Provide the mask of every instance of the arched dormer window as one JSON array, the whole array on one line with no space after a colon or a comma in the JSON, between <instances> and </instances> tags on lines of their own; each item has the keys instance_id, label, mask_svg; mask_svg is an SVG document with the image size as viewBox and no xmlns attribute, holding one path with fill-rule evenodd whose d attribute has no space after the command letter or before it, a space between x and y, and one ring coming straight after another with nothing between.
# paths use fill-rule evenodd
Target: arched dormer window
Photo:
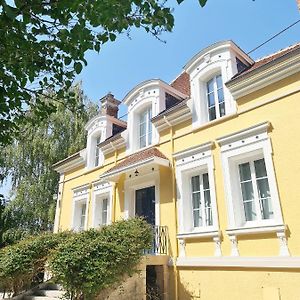
<instances>
[{"instance_id":1,"label":"arched dormer window","mask_svg":"<svg viewBox=\"0 0 300 300\"><path fill-rule=\"evenodd\" d=\"M190 106L192 110L192 125L194 129L206 123L236 112L237 106L232 95L226 86L226 84L238 71L242 66L238 63L237 58L243 65L245 67L253 64L253 60L237 46L231 41L223 41L214 44L202 50L191 59L186 65L184 69L190 77L191 97Z\"/></svg>"},{"instance_id":2,"label":"arched dormer window","mask_svg":"<svg viewBox=\"0 0 300 300\"><path fill-rule=\"evenodd\" d=\"M206 88L206 92L208 107L208 120L210 121L223 116L226 114L224 93L222 76L223 75L219 74L214 76L208 81L207 80Z\"/></svg>"},{"instance_id":3,"label":"arched dormer window","mask_svg":"<svg viewBox=\"0 0 300 300\"><path fill-rule=\"evenodd\" d=\"M151 120L152 116L152 108L153 107L149 106L147 108L140 112L139 117L139 132L138 137L139 141L138 142L139 148L143 148L148 146L152 144L152 124Z\"/></svg>"}]
</instances>

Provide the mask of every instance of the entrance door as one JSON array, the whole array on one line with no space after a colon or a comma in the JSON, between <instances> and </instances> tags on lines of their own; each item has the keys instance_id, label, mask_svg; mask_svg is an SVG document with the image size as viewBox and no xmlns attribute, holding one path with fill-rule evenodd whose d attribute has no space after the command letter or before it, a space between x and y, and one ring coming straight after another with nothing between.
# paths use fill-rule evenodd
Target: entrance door
<instances>
[{"instance_id":1,"label":"entrance door","mask_svg":"<svg viewBox=\"0 0 300 300\"><path fill-rule=\"evenodd\" d=\"M136 190L135 195L135 214L138 216L143 216L148 223L152 225L155 225L155 186L151 186L143 189Z\"/></svg>"}]
</instances>

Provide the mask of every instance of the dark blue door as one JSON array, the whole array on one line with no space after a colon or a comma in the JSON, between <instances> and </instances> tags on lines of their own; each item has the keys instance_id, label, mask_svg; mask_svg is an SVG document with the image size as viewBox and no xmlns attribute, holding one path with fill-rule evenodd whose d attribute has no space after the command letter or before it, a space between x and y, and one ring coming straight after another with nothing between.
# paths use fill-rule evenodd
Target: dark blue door
<instances>
[{"instance_id":1,"label":"dark blue door","mask_svg":"<svg viewBox=\"0 0 300 300\"><path fill-rule=\"evenodd\" d=\"M136 190L135 197L135 214L138 216L143 216L148 223L152 225L155 225L155 186L151 186L151 187L144 188L139 190Z\"/></svg>"}]
</instances>

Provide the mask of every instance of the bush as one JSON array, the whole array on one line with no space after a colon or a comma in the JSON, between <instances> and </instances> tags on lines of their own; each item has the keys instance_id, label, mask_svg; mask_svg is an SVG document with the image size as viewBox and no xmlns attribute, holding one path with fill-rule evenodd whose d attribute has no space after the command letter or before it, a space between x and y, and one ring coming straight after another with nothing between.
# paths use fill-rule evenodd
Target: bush
<instances>
[{"instance_id":1,"label":"bush","mask_svg":"<svg viewBox=\"0 0 300 300\"><path fill-rule=\"evenodd\" d=\"M45 263L51 249L55 248L60 242L66 238L71 233L61 233L57 234L45 233L37 236L32 236L15 244L4 247L0 251L0 290L15 295L24 290L30 287L33 283L37 283L39 276L44 270Z\"/></svg>"},{"instance_id":2,"label":"bush","mask_svg":"<svg viewBox=\"0 0 300 300\"><path fill-rule=\"evenodd\" d=\"M72 236L65 240L54 250L50 256L49 263L50 268L55 280L63 285L71 299L94 299L103 289L108 288L121 281L124 275L130 275L137 271L136 268L142 256L143 250L151 246L152 236L152 230L149 224L145 221L141 219L132 219L127 221L120 221L99 230L92 229Z\"/></svg>"}]
</instances>

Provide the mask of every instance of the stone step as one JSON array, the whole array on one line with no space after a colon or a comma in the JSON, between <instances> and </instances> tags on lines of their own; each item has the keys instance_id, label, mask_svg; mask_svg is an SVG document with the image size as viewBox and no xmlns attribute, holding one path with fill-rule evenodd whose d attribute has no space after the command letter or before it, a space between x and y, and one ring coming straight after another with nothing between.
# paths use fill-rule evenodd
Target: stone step
<instances>
[{"instance_id":1,"label":"stone step","mask_svg":"<svg viewBox=\"0 0 300 300\"><path fill-rule=\"evenodd\" d=\"M52 300L56 299L55 300L59 298L55 298L44 296L28 295L27 295L23 297L23 300Z\"/></svg>"},{"instance_id":2,"label":"stone step","mask_svg":"<svg viewBox=\"0 0 300 300\"><path fill-rule=\"evenodd\" d=\"M65 292L61 290L51 289L39 289L34 292L34 296L45 296L53 298L62 298Z\"/></svg>"}]
</instances>

